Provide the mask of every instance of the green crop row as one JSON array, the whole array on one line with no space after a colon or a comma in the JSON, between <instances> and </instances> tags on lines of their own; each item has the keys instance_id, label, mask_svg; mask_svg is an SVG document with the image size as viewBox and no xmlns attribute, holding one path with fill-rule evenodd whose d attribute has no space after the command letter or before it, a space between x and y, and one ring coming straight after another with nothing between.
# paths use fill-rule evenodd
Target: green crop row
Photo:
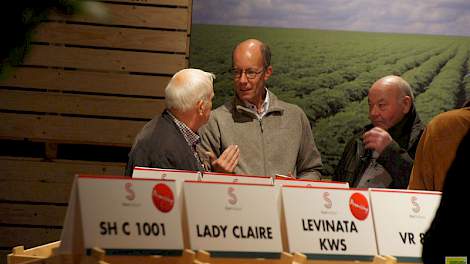
<instances>
[{"instance_id":1,"label":"green crop row","mask_svg":"<svg viewBox=\"0 0 470 264\"><path fill-rule=\"evenodd\" d=\"M359 102L353 102L346 107L343 111L331 116L319 120L313 131L317 145L321 153L324 169L324 173L331 176L340 158L345 145L351 137L369 122L368 117L368 103L367 98L365 98Z\"/></svg>"},{"instance_id":2,"label":"green crop row","mask_svg":"<svg viewBox=\"0 0 470 264\"><path fill-rule=\"evenodd\" d=\"M468 45L460 45L457 55L446 64L425 91L416 97L416 108L423 121L427 123L431 118L440 113L455 108L457 103L458 98L457 96L460 90L462 82L466 71L465 66L468 59L469 49Z\"/></svg>"},{"instance_id":3,"label":"green crop row","mask_svg":"<svg viewBox=\"0 0 470 264\"><path fill-rule=\"evenodd\" d=\"M394 64L381 64L375 65L375 68L370 71L362 73L360 76L353 81L341 84L335 87L331 90L323 89L317 89L309 95L308 99L306 100L304 108L310 120L313 121L335 114L347 106L351 102L360 100L366 95L369 88L377 79L390 74L400 75L408 70L416 67L438 53L442 49L427 52L414 56L405 57L399 60ZM444 54L450 53L448 50Z\"/></svg>"},{"instance_id":4,"label":"green crop row","mask_svg":"<svg viewBox=\"0 0 470 264\"><path fill-rule=\"evenodd\" d=\"M369 122L367 117L368 107L366 95L371 84L380 77L391 74L399 74L409 82L418 98L431 91L430 83L434 81L438 84L438 74L444 72L446 63L456 55L458 45L470 47L470 38L464 37L400 34L393 34L295 29L202 25L193 24L191 33L190 66L216 73L214 107L218 106L233 96L233 82L229 70L231 66L231 52L234 45L240 41L249 38L258 38L271 46L272 54L273 74L268 82L268 88L281 99L301 106L312 121L315 139L321 152L327 173L331 173L343 150L344 145L354 132ZM461 73L461 83L453 82L456 78L446 77L444 83L439 84L443 89L431 89L441 91L430 93L427 97L438 98L450 95L451 100L455 103L456 91L446 86L451 85L458 88L458 97L466 96L470 99L470 76L462 79L463 75L468 74L470 70L467 62L467 71ZM423 101L423 107L434 108L435 99L431 100L418 99Z\"/></svg>"},{"instance_id":5,"label":"green crop row","mask_svg":"<svg viewBox=\"0 0 470 264\"><path fill-rule=\"evenodd\" d=\"M367 72L374 68L374 65L381 64L393 64L400 58L416 52L415 50L410 50L409 47L400 47L400 49L396 49L394 53L386 53L382 50L379 51L375 49L364 54L360 53L356 56L352 58L346 57L339 58L337 56L330 61L322 64L323 73L317 74L310 73L311 62L309 62L301 68L294 71L291 70L284 72L276 68L276 73L272 78L272 83L275 83L282 91L295 89L297 97L302 97L318 89L331 89L340 84L354 80L362 73ZM292 80L296 81L296 85L291 84Z\"/></svg>"},{"instance_id":6,"label":"green crop row","mask_svg":"<svg viewBox=\"0 0 470 264\"><path fill-rule=\"evenodd\" d=\"M431 83L432 79L438 74L441 69L456 53L457 49L455 48L449 48L447 51L442 53L438 56L433 57L424 63L419 67L414 68L408 71L401 76L409 83L413 90L415 96L419 94L425 90L427 86Z\"/></svg>"},{"instance_id":7,"label":"green crop row","mask_svg":"<svg viewBox=\"0 0 470 264\"><path fill-rule=\"evenodd\" d=\"M340 112L335 115L322 119L318 120L314 131L318 146L322 154L325 166L325 173L332 174L335 166L339 160L345 145L350 138L364 126L369 123L368 116L368 101L366 97L359 102L354 102L348 105L344 110L344 112ZM440 72L442 67L456 54L456 48L453 46L440 54L431 58L419 66L404 73L403 76L407 81L414 80L419 80L419 82L412 81L410 84L414 87L428 86L435 75ZM431 77L421 78L415 76L418 74ZM423 90L418 89L414 92L418 94Z\"/></svg>"},{"instance_id":8,"label":"green crop row","mask_svg":"<svg viewBox=\"0 0 470 264\"><path fill-rule=\"evenodd\" d=\"M326 88L324 92L328 93L337 86L354 80L366 72L373 70L379 65L395 64L397 60L427 51L447 47L450 39L437 36L429 36L351 32L329 31L294 29L281 29L227 26L199 25L193 25L191 37L190 66L216 73L214 107L218 106L233 96L233 83L229 71L231 64L231 50L236 43L244 39L252 37L261 39L270 45L273 53L272 61L274 72L268 83L269 87L284 100L301 105L307 112L309 103L307 98L312 97L311 93L318 89ZM310 109L310 116L315 116L314 109Z\"/></svg>"},{"instance_id":9,"label":"green crop row","mask_svg":"<svg viewBox=\"0 0 470 264\"><path fill-rule=\"evenodd\" d=\"M465 98L461 101L469 101L470 99L470 58L468 61L467 59L466 70L463 81L464 91L465 95L464 96Z\"/></svg>"}]
</instances>

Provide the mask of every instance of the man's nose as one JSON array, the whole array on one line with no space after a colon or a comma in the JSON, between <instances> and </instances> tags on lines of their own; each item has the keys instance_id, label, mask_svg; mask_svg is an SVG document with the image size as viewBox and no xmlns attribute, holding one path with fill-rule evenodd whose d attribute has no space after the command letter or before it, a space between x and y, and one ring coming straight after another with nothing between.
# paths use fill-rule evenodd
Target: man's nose
<instances>
[{"instance_id":1,"label":"man's nose","mask_svg":"<svg viewBox=\"0 0 470 264\"><path fill-rule=\"evenodd\" d=\"M376 106L372 106L369 111L369 114L372 116L377 116L378 114L377 108Z\"/></svg>"},{"instance_id":2,"label":"man's nose","mask_svg":"<svg viewBox=\"0 0 470 264\"><path fill-rule=\"evenodd\" d=\"M246 74L246 72L244 71L242 71L239 79L240 82L245 83L248 81Z\"/></svg>"}]
</instances>

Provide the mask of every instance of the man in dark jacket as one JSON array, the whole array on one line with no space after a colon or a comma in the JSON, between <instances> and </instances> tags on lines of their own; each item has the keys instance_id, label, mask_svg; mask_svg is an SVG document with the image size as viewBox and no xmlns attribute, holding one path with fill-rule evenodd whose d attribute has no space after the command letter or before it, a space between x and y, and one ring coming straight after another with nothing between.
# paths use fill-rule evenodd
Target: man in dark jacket
<instances>
[{"instance_id":1,"label":"man in dark jacket","mask_svg":"<svg viewBox=\"0 0 470 264\"><path fill-rule=\"evenodd\" d=\"M375 82L371 87L368 94L369 108L369 118L372 124L365 127L350 140L346 146L341 159L336 169L333 179L339 181L348 181L351 187L366 188L372 187L383 188L393 188L406 189L409 180L416 148L424 127L415 109L413 93L408 83L399 76L386 76Z\"/></svg>"},{"instance_id":2,"label":"man in dark jacket","mask_svg":"<svg viewBox=\"0 0 470 264\"><path fill-rule=\"evenodd\" d=\"M134 144L129 154L129 160L125 171L125 175L131 175L135 166L198 171L205 170L204 160L208 160L200 150L200 138L198 134L199 128L208 121L212 107L214 75L198 69L185 69L176 73L169 82L165 90L165 97L166 109L161 115L154 118L146 124L136 137ZM232 144L217 160L214 156L211 161L212 168L219 171L232 171L238 161L239 152L237 147Z\"/></svg>"}]
</instances>

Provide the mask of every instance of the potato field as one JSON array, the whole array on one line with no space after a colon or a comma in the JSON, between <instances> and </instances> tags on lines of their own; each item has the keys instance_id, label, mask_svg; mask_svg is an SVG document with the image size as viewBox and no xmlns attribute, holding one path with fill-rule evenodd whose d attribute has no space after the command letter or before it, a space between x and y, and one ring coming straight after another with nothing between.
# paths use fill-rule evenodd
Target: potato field
<instances>
[{"instance_id":1,"label":"potato field","mask_svg":"<svg viewBox=\"0 0 470 264\"><path fill-rule=\"evenodd\" d=\"M303 108L311 123L316 143L321 152L325 169L323 174L331 175L342 153L345 144L352 135L368 122L367 92L372 83L384 76L392 74L401 76L409 82L414 91L416 108L421 118L426 122L439 113L459 107L466 99L470 99L470 37L421 35L316 30L227 26L193 24L191 34L190 66L212 72L216 74L214 108L233 96L233 82L229 71L231 67L231 52L235 44L247 38L257 38L268 44L272 52L273 75L268 82L268 88L285 101L296 104Z\"/></svg>"}]
</instances>

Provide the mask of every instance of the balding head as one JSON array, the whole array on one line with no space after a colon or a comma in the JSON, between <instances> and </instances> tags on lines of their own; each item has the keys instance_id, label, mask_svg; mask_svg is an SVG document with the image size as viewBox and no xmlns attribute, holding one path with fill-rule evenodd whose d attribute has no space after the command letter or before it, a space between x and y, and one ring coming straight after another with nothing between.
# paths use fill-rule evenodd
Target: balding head
<instances>
[{"instance_id":1,"label":"balding head","mask_svg":"<svg viewBox=\"0 0 470 264\"><path fill-rule=\"evenodd\" d=\"M248 39L238 44L234 49L232 55L232 66L235 88L235 92L237 96L241 101L248 102L255 105L257 109L261 109L266 93L266 82L272 74L272 66L270 66L271 54L268 46L256 39Z\"/></svg>"},{"instance_id":2,"label":"balding head","mask_svg":"<svg viewBox=\"0 0 470 264\"><path fill-rule=\"evenodd\" d=\"M371 88L375 86L378 87L382 87L392 89L398 89L399 93L397 94L400 96L409 96L412 100L413 102L414 98L413 93L410 85L402 78L398 76L392 75L388 75L378 80L373 84Z\"/></svg>"},{"instance_id":3,"label":"balding head","mask_svg":"<svg viewBox=\"0 0 470 264\"><path fill-rule=\"evenodd\" d=\"M369 108L369 118L374 126L380 127L386 130L392 127L402 120L405 115L410 111L413 103L413 94L410 85L405 80L398 76L391 75L382 78L375 82L371 87L368 94Z\"/></svg>"},{"instance_id":4,"label":"balding head","mask_svg":"<svg viewBox=\"0 0 470 264\"><path fill-rule=\"evenodd\" d=\"M270 66L271 62L271 52L269 46L262 42L256 39L248 39L246 40L241 42L237 44L234 48L232 52L232 63L233 65L234 55L235 53L240 50L247 51L253 54L259 53L261 56L263 63L263 68L266 69Z\"/></svg>"}]
</instances>

